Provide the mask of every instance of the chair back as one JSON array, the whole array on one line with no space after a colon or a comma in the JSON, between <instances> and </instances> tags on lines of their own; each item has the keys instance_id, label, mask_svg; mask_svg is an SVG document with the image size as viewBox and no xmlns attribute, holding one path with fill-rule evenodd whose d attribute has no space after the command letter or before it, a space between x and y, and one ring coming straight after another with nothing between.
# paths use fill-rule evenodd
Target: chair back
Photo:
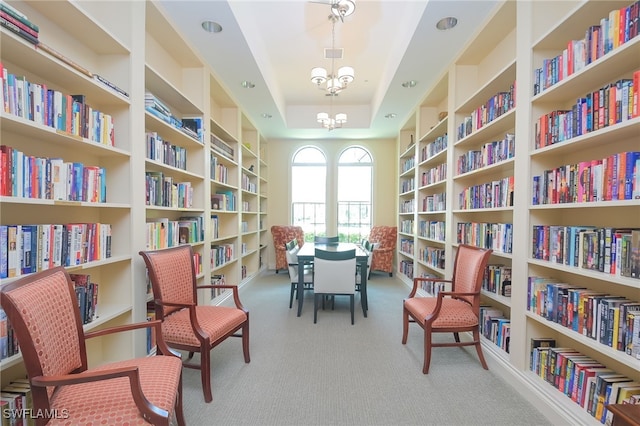
<instances>
[{"instance_id":1,"label":"chair back","mask_svg":"<svg viewBox=\"0 0 640 426\"><path fill-rule=\"evenodd\" d=\"M324 244L335 244L339 243L339 237L337 236L316 236L314 237L314 241L315 243Z\"/></svg>"},{"instance_id":2,"label":"chair back","mask_svg":"<svg viewBox=\"0 0 640 426\"><path fill-rule=\"evenodd\" d=\"M388 248L395 249L397 241L397 226L380 225L376 225L372 227L369 235L368 240L373 243L378 243L379 248L383 249Z\"/></svg>"},{"instance_id":3,"label":"chair back","mask_svg":"<svg viewBox=\"0 0 640 426\"><path fill-rule=\"evenodd\" d=\"M314 292L318 293L339 294L355 294L355 284L356 262L355 249L338 252L315 249L314 260Z\"/></svg>"},{"instance_id":4,"label":"chair back","mask_svg":"<svg viewBox=\"0 0 640 426\"><path fill-rule=\"evenodd\" d=\"M0 293L0 303L12 326L19 345L28 377L47 376L56 376L85 371L87 367L87 355L78 303L73 284L66 270L61 266L52 269L29 275L3 286ZM33 385L32 389L35 408L49 407L49 399L55 388L51 387L45 388Z\"/></svg>"},{"instance_id":5,"label":"chair back","mask_svg":"<svg viewBox=\"0 0 640 426\"><path fill-rule=\"evenodd\" d=\"M479 309L480 300L479 296L486 267L492 252L492 249L484 249L468 245L461 244L458 247L456 254L453 271L452 288L452 292L469 293L476 293L478 297L472 296L460 297L473 306L474 310Z\"/></svg>"},{"instance_id":6,"label":"chair back","mask_svg":"<svg viewBox=\"0 0 640 426\"><path fill-rule=\"evenodd\" d=\"M291 241L296 243L296 244L287 249L285 253L287 261L289 275L292 282L298 281L298 269L297 265L298 261L297 256L298 248L296 239ZM289 244L286 245L289 246Z\"/></svg>"},{"instance_id":7,"label":"chair back","mask_svg":"<svg viewBox=\"0 0 640 426\"><path fill-rule=\"evenodd\" d=\"M160 250L139 252L146 264L154 295L154 299L162 302L183 303L196 303L196 277L193 256L193 250L191 245L182 245ZM182 308L172 307L161 307L156 304L156 315L158 320Z\"/></svg>"}]
</instances>

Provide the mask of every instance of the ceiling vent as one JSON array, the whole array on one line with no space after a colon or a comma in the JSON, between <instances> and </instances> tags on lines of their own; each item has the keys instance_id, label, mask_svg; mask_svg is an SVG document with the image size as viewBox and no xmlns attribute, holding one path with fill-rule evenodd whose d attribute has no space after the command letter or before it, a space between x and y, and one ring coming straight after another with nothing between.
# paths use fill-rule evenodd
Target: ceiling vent
<instances>
[{"instance_id":1,"label":"ceiling vent","mask_svg":"<svg viewBox=\"0 0 640 426\"><path fill-rule=\"evenodd\" d=\"M343 53L344 49L342 48L325 48L324 51L324 58L327 59L342 59L343 57Z\"/></svg>"}]
</instances>

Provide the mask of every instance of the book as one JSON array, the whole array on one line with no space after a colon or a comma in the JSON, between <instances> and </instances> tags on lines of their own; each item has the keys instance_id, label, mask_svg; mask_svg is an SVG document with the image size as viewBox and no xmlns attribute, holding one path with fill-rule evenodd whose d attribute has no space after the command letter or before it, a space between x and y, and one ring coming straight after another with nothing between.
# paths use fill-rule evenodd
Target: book
<instances>
[{"instance_id":1,"label":"book","mask_svg":"<svg viewBox=\"0 0 640 426\"><path fill-rule=\"evenodd\" d=\"M127 92L104 77L100 75L96 74L92 74L93 78L97 81L115 91L121 95L127 98L129 98L129 96L128 92Z\"/></svg>"},{"instance_id":2,"label":"book","mask_svg":"<svg viewBox=\"0 0 640 426\"><path fill-rule=\"evenodd\" d=\"M0 17L0 25L6 28L13 33L16 34L25 40L35 45L39 44L38 38L35 37L28 32L22 29L13 23L9 21L3 17Z\"/></svg>"}]
</instances>

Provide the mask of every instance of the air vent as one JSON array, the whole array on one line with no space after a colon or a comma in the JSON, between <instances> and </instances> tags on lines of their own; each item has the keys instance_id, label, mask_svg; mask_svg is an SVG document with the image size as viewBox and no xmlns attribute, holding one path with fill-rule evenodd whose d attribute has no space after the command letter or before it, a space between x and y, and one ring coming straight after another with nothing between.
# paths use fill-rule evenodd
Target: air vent
<instances>
[{"instance_id":1,"label":"air vent","mask_svg":"<svg viewBox=\"0 0 640 426\"><path fill-rule=\"evenodd\" d=\"M343 57L343 53L344 49L342 48L332 48L334 49L329 48L325 48L324 51L324 58L327 59L342 59Z\"/></svg>"}]
</instances>

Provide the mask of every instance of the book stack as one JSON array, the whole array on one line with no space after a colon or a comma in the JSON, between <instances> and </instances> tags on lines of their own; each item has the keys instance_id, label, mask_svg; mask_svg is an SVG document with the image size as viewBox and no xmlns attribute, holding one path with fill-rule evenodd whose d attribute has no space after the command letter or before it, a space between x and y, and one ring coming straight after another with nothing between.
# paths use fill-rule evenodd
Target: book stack
<instances>
[{"instance_id":1,"label":"book stack","mask_svg":"<svg viewBox=\"0 0 640 426\"><path fill-rule=\"evenodd\" d=\"M171 112L169 108L154 95L149 92L145 92L145 109L152 114L161 120L171 124Z\"/></svg>"},{"instance_id":2,"label":"book stack","mask_svg":"<svg viewBox=\"0 0 640 426\"><path fill-rule=\"evenodd\" d=\"M10 5L2 1L0 4L0 25L5 28L31 43L35 45L39 45L39 27L33 23L22 13Z\"/></svg>"}]
</instances>

